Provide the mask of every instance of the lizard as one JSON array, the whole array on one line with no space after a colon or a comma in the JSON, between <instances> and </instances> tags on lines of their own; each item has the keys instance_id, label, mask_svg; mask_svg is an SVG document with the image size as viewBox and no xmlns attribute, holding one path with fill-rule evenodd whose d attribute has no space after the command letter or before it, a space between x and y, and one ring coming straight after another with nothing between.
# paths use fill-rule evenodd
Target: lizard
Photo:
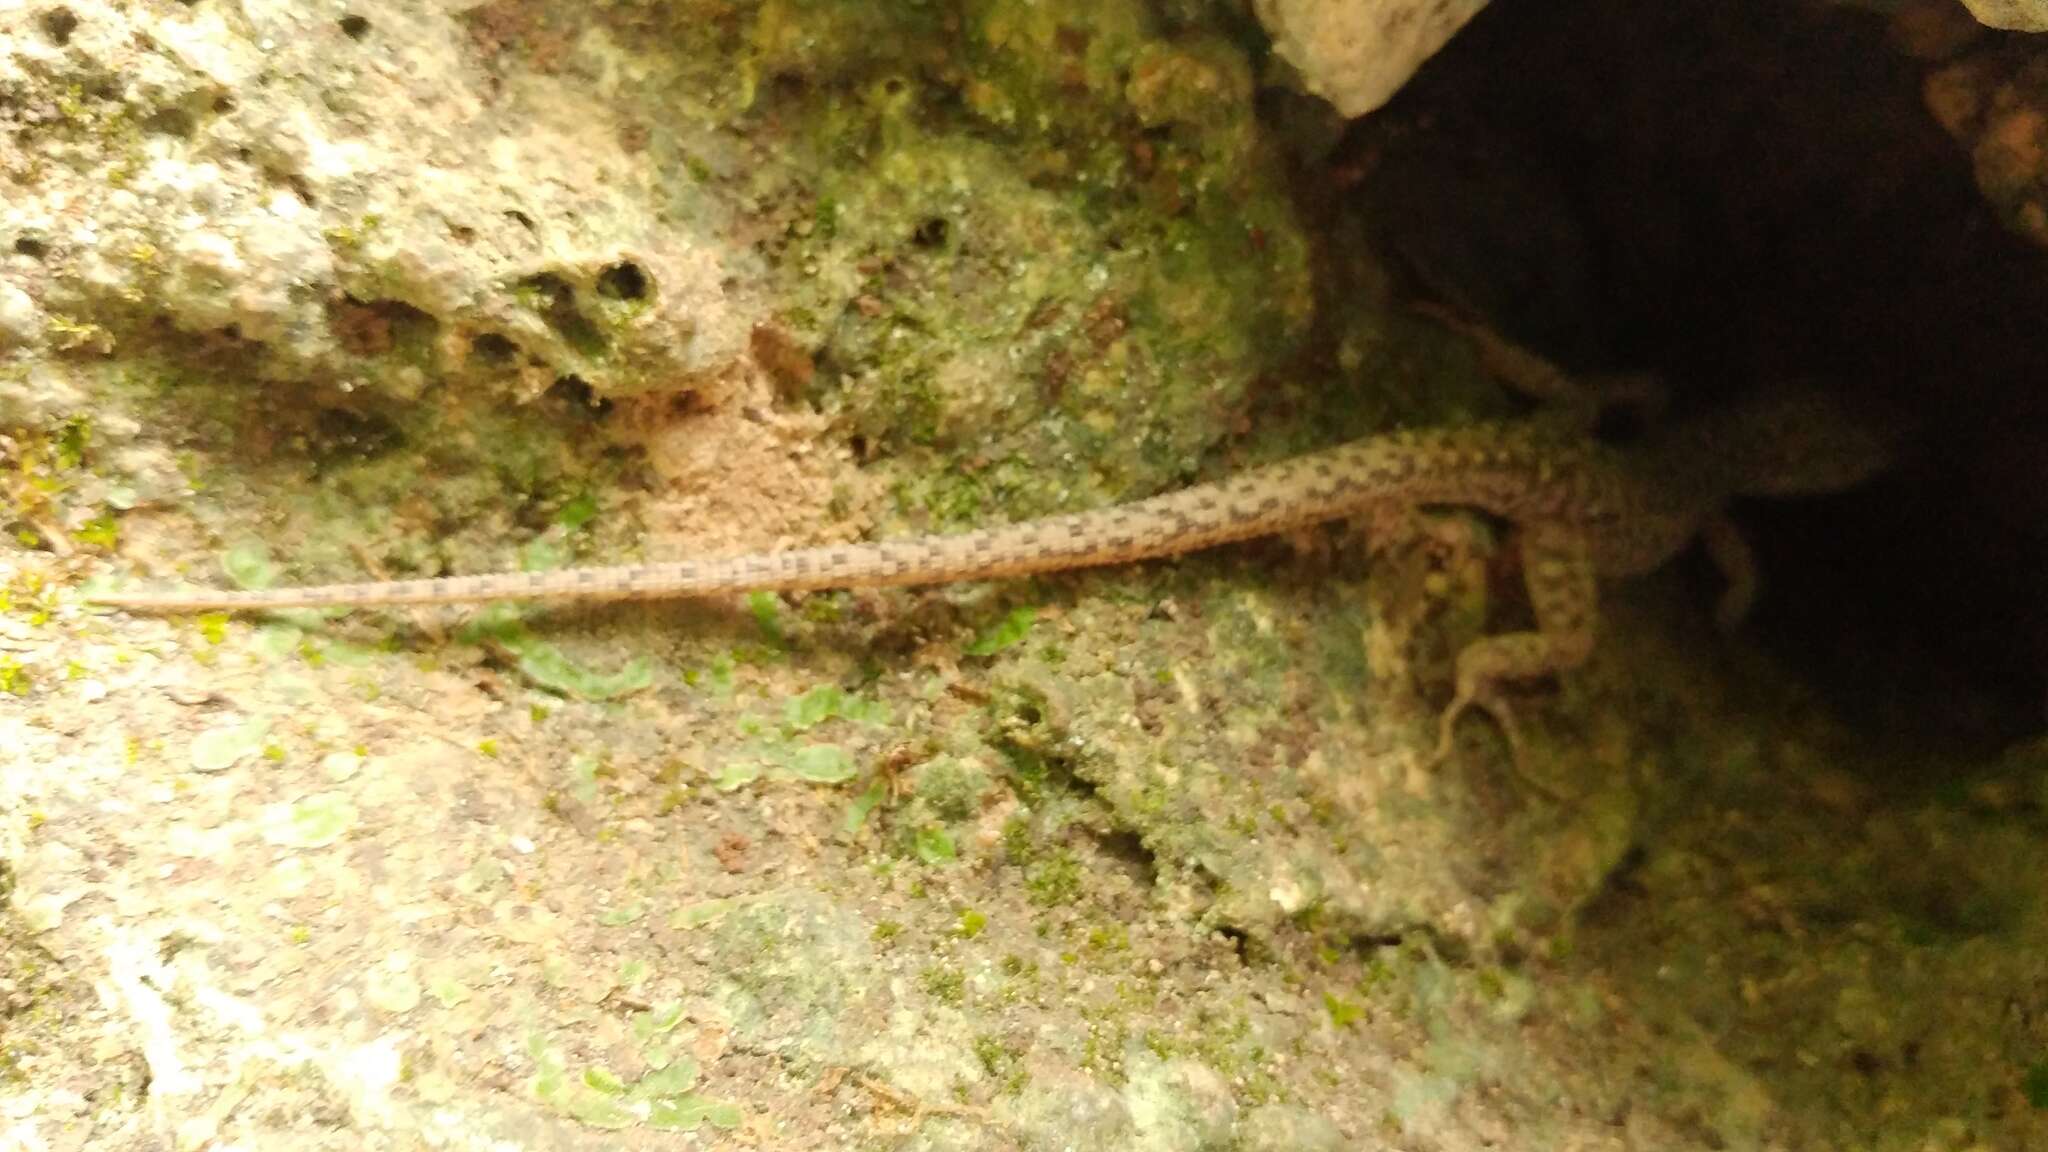
<instances>
[{"instance_id":1,"label":"lizard","mask_svg":"<svg viewBox=\"0 0 2048 1152\"><path fill-rule=\"evenodd\" d=\"M1757 593L1754 563L1725 509L1733 498L1832 494L1850 489L1890 465L1900 444L1891 423L1870 420L1827 393L1780 388L1720 410L1655 428L1635 443L1612 444L1593 435L1588 421L1529 419L1395 431L1267 465L1221 480L1104 508L970 531L693 560L249 590L113 591L88 596L96 604L150 613L450 604L462 602L655 599L743 592L928 585L994 579L1155 559L1356 516L1445 507L1480 511L1516 526L1534 629L1477 638L1457 653L1452 700L1440 714L1432 765L1449 756L1456 722L1474 706L1493 716L1519 764L1524 745L1503 686L1575 669L1589 659L1598 630L1598 583L1648 573L1699 539L1729 582L1715 616L1725 626L1739 622ZM1563 374L1518 346L1480 332L1481 351L1495 361L1522 357L1513 374L1540 373L1536 382L1554 391Z\"/></svg>"}]
</instances>

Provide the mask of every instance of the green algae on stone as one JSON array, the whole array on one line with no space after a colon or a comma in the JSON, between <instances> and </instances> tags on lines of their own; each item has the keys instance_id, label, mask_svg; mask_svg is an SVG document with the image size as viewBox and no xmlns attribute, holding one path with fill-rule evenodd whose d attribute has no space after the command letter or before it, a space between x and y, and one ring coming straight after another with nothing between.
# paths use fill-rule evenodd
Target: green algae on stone
<instances>
[{"instance_id":1,"label":"green algae on stone","mask_svg":"<svg viewBox=\"0 0 2048 1152\"><path fill-rule=\"evenodd\" d=\"M874 954L867 928L853 912L818 894L793 891L734 907L709 928L719 979L712 995L739 1033L758 1043L787 1042L812 1059L822 1059L838 1049L840 1023L848 1008L870 994L864 976L873 970Z\"/></svg>"},{"instance_id":2,"label":"green algae on stone","mask_svg":"<svg viewBox=\"0 0 2048 1152\"><path fill-rule=\"evenodd\" d=\"M950 523L982 518L991 499L1022 515L1178 483L1221 433L1259 372L1285 361L1306 329L1311 305L1306 244L1280 165L1261 161L1244 50L1219 39L1165 32L1142 3L1119 1L875 11L863 4L764 5L757 13L763 66L871 94L872 99L807 106L823 174L810 194L830 226L798 231L785 255L783 318L801 341L818 345L820 371L809 390L871 442L953 458L972 452L965 468L930 462L898 473L902 508ZM873 40L878 21L894 38Z\"/></svg>"},{"instance_id":3,"label":"green algae on stone","mask_svg":"<svg viewBox=\"0 0 2048 1152\"><path fill-rule=\"evenodd\" d=\"M946 821L963 821L978 810L991 785L987 772L978 764L948 755L942 755L922 763L915 772L913 786L916 799L940 819Z\"/></svg>"},{"instance_id":4,"label":"green algae on stone","mask_svg":"<svg viewBox=\"0 0 2048 1152\"><path fill-rule=\"evenodd\" d=\"M989 656L1020 643L1029 633L1038 616L1037 609L1025 606L1013 609L1001 619L978 634L965 648L967 654L975 656Z\"/></svg>"}]
</instances>

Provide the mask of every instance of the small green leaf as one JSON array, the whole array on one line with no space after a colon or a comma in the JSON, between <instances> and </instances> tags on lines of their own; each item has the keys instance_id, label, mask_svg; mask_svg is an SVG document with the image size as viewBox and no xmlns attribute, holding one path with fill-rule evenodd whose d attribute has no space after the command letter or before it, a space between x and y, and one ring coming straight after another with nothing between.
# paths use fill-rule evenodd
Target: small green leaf
<instances>
[{"instance_id":1,"label":"small green leaf","mask_svg":"<svg viewBox=\"0 0 2048 1152\"><path fill-rule=\"evenodd\" d=\"M571 760L566 770L569 791L581 803L587 806L596 806L600 796L599 786L597 780L600 764L597 758L586 753L577 753Z\"/></svg>"},{"instance_id":2,"label":"small green leaf","mask_svg":"<svg viewBox=\"0 0 2048 1152\"><path fill-rule=\"evenodd\" d=\"M471 993L465 985L451 978L439 978L430 982L426 990L444 1009L453 1008L470 999Z\"/></svg>"},{"instance_id":3,"label":"small green leaf","mask_svg":"<svg viewBox=\"0 0 2048 1152\"><path fill-rule=\"evenodd\" d=\"M574 530L580 528L594 518L598 510L597 500L593 494L586 491L566 502L557 514L556 522L567 529Z\"/></svg>"},{"instance_id":4,"label":"small green leaf","mask_svg":"<svg viewBox=\"0 0 2048 1152\"><path fill-rule=\"evenodd\" d=\"M844 748L836 744L816 744L800 748L790 757L789 768L799 778L813 783L836 784L852 779L857 773L852 757Z\"/></svg>"},{"instance_id":5,"label":"small green leaf","mask_svg":"<svg viewBox=\"0 0 2048 1152\"><path fill-rule=\"evenodd\" d=\"M846 698L844 691L835 685L820 685L786 702L785 720L792 729L802 731L842 713Z\"/></svg>"},{"instance_id":6,"label":"small green leaf","mask_svg":"<svg viewBox=\"0 0 2048 1152\"><path fill-rule=\"evenodd\" d=\"M648 1126L659 1130L680 1131L693 1131L705 1121L708 1111L702 1099L693 1095L679 1098L653 1100L650 1104L647 1122Z\"/></svg>"},{"instance_id":7,"label":"small green leaf","mask_svg":"<svg viewBox=\"0 0 2048 1152\"><path fill-rule=\"evenodd\" d=\"M597 1091L610 1095L619 1095L625 1091L625 1086L615 1074L602 1067L592 1066L584 1071L582 1078L584 1084Z\"/></svg>"},{"instance_id":8,"label":"small green leaf","mask_svg":"<svg viewBox=\"0 0 2048 1152\"><path fill-rule=\"evenodd\" d=\"M712 1100L692 1093L678 1097L653 1101L647 1121L650 1127L675 1131L692 1131L707 1122L720 1129L729 1130L738 1127L744 1116L738 1107L726 1102Z\"/></svg>"},{"instance_id":9,"label":"small green leaf","mask_svg":"<svg viewBox=\"0 0 2048 1152\"><path fill-rule=\"evenodd\" d=\"M887 790L885 783L879 778L849 803L842 825L843 834L850 836L858 832L868 817L886 798Z\"/></svg>"},{"instance_id":10,"label":"small green leaf","mask_svg":"<svg viewBox=\"0 0 2048 1152\"><path fill-rule=\"evenodd\" d=\"M2048 1057L2031 1064L2023 1078L2022 1091L2031 1106L2038 1110L2048 1110Z\"/></svg>"},{"instance_id":11,"label":"small green leaf","mask_svg":"<svg viewBox=\"0 0 2048 1152\"><path fill-rule=\"evenodd\" d=\"M594 673L577 666L552 645L535 639L525 638L507 645L517 654L519 672L539 687L565 696L598 701L614 699L642 691L652 686L652 666L643 658L637 656L617 672L609 675Z\"/></svg>"},{"instance_id":12,"label":"small green leaf","mask_svg":"<svg viewBox=\"0 0 2048 1152\"><path fill-rule=\"evenodd\" d=\"M72 532L74 541L104 550L113 550L118 544L118 523L111 515L103 515L88 520Z\"/></svg>"},{"instance_id":13,"label":"small green leaf","mask_svg":"<svg viewBox=\"0 0 2048 1152\"><path fill-rule=\"evenodd\" d=\"M236 587L247 590L266 589L276 584L280 575L265 543L255 539L245 539L231 546L221 557L222 571Z\"/></svg>"},{"instance_id":14,"label":"small green leaf","mask_svg":"<svg viewBox=\"0 0 2048 1152\"><path fill-rule=\"evenodd\" d=\"M890 719L890 711L885 703L856 694L848 697L842 708L841 715L846 719L859 723L877 725L886 725Z\"/></svg>"},{"instance_id":15,"label":"small green leaf","mask_svg":"<svg viewBox=\"0 0 2048 1152\"><path fill-rule=\"evenodd\" d=\"M700 687L720 698L730 698L734 693L736 664L732 653L720 653L704 670L686 673L685 682L693 687Z\"/></svg>"},{"instance_id":16,"label":"small green leaf","mask_svg":"<svg viewBox=\"0 0 2048 1152\"><path fill-rule=\"evenodd\" d=\"M636 1041L642 1043L671 1031L679 1025L685 1015L681 1002L672 1002L655 1008L635 1013L631 1018L631 1028Z\"/></svg>"},{"instance_id":17,"label":"small green leaf","mask_svg":"<svg viewBox=\"0 0 2048 1152\"><path fill-rule=\"evenodd\" d=\"M276 846L296 848L317 848L332 844L354 827L358 819L357 808L339 792L317 793L291 804L272 804L265 807L262 820L264 841Z\"/></svg>"},{"instance_id":18,"label":"small green leaf","mask_svg":"<svg viewBox=\"0 0 2048 1152\"><path fill-rule=\"evenodd\" d=\"M785 705L785 723L792 731L804 731L830 719L842 718L861 723L874 724L887 723L889 715L886 705L857 694L850 694L835 685L820 685L795 698L788 700Z\"/></svg>"},{"instance_id":19,"label":"small green leaf","mask_svg":"<svg viewBox=\"0 0 2048 1152\"><path fill-rule=\"evenodd\" d=\"M245 759L257 755L267 742L268 721L252 720L241 724L208 730L193 739L189 752L190 762L195 771L209 773L224 771Z\"/></svg>"},{"instance_id":20,"label":"small green leaf","mask_svg":"<svg viewBox=\"0 0 2048 1152\"><path fill-rule=\"evenodd\" d=\"M256 647L265 655L274 659L282 659L298 651L305 639L303 630L292 625L279 623L267 623L257 628ZM203 633L211 643L220 643L225 636L226 614L206 614L199 618ZM219 619L218 636L214 630L215 617Z\"/></svg>"},{"instance_id":21,"label":"small green leaf","mask_svg":"<svg viewBox=\"0 0 2048 1152\"><path fill-rule=\"evenodd\" d=\"M87 448L92 439L90 422L83 416L68 420L53 439L54 457L60 469L69 470L80 467L84 462Z\"/></svg>"},{"instance_id":22,"label":"small green leaf","mask_svg":"<svg viewBox=\"0 0 2048 1152\"><path fill-rule=\"evenodd\" d=\"M730 898L699 902L677 910L670 918L670 927L680 929L694 929L714 923L737 904Z\"/></svg>"},{"instance_id":23,"label":"small green leaf","mask_svg":"<svg viewBox=\"0 0 2048 1152\"><path fill-rule=\"evenodd\" d=\"M1365 1010L1363 1006L1333 993L1325 992L1323 996L1324 1007L1334 1027L1341 1028L1353 1027L1365 1017Z\"/></svg>"},{"instance_id":24,"label":"small green leaf","mask_svg":"<svg viewBox=\"0 0 2048 1152\"><path fill-rule=\"evenodd\" d=\"M648 1072L632 1088L632 1099L649 1100L682 1096L690 1091L698 1081L699 1071L696 1061L680 1055L666 1067Z\"/></svg>"},{"instance_id":25,"label":"small green leaf","mask_svg":"<svg viewBox=\"0 0 2048 1152\"><path fill-rule=\"evenodd\" d=\"M571 553L560 533L549 531L531 538L521 545L518 552L520 570L530 572L556 570L567 566L571 559Z\"/></svg>"},{"instance_id":26,"label":"small green leaf","mask_svg":"<svg viewBox=\"0 0 2048 1152\"><path fill-rule=\"evenodd\" d=\"M617 1100L605 1095L593 1093L582 1093L572 1099L567 1112L576 1120L591 1127L609 1130L623 1129L632 1126L636 1120L635 1114Z\"/></svg>"},{"instance_id":27,"label":"small green leaf","mask_svg":"<svg viewBox=\"0 0 2048 1152\"><path fill-rule=\"evenodd\" d=\"M762 633L775 647L786 647L787 640L780 621L781 602L773 592L757 591L748 594L746 601L748 609Z\"/></svg>"},{"instance_id":28,"label":"small green leaf","mask_svg":"<svg viewBox=\"0 0 2048 1152\"><path fill-rule=\"evenodd\" d=\"M599 915L599 923L606 927L616 927L634 923L644 916L646 909L645 901L637 901L630 904L605 908Z\"/></svg>"},{"instance_id":29,"label":"small green leaf","mask_svg":"<svg viewBox=\"0 0 2048 1152\"><path fill-rule=\"evenodd\" d=\"M987 925L987 916L973 908L962 911L954 934L961 939L971 939L979 935Z\"/></svg>"},{"instance_id":30,"label":"small green leaf","mask_svg":"<svg viewBox=\"0 0 2048 1152\"><path fill-rule=\"evenodd\" d=\"M536 1030L528 1032L526 1040L526 1052L539 1068L542 1075L559 1075L563 1068L559 1054L547 1046L546 1035Z\"/></svg>"},{"instance_id":31,"label":"small green leaf","mask_svg":"<svg viewBox=\"0 0 2048 1152\"><path fill-rule=\"evenodd\" d=\"M966 648L967 654L977 656L988 656L1013 646L1021 641L1030 631L1036 620L1036 608L1021 607L1011 611L1004 618L980 633Z\"/></svg>"},{"instance_id":32,"label":"small green leaf","mask_svg":"<svg viewBox=\"0 0 2048 1152\"><path fill-rule=\"evenodd\" d=\"M465 644L480 645L488 641L496 641L516 651L530 636L524 624L520 607L509 601L484 606L462 623L456 630L456 639Z\"/></svg>"},{"instance_id":33,"label":"small green leaf","mask_svg":"<svg viewBox=\"0 0 2048 1152\"><path fill-rule=\"evenodd\" d=\"M937 865L955 860L957 849L952 836L942 825L925 825L916 832L913 845L915 853L920 860L929 865Z\"/></svg>"},{"instance_id":34,"label":"small green leaf","mask_svg":"<svg viewBox=\"0 0 2048 1152\"><path fill-rule=\"evenodd\" d=\"M759 779L763 773L763 767L758 760L738 760L722 765L713 779L714 786L722 791L729 792L745 787Z\"/></svg>"},{"instance_id":35,"label":"small green leaf","mask_svg":"<svg viewBox=\"0 0 2048 1152\"><path fill-rule=\"evenodd\" d=\"M343 641L336 641L326 645L324 655L326 661L332 664L359 668L368 666L376 662L380 657L380 653L376 649Z\"/></svg>"}]
</instances>

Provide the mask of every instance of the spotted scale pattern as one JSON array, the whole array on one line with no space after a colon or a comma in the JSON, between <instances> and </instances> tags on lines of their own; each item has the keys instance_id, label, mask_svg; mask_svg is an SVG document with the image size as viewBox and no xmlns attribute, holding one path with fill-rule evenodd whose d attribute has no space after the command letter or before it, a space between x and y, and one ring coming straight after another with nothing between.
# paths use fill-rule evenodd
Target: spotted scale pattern
<instances>
[{"instance_id":1,"label":"spotted scale pattern","mask_svg":"<svg viewBox=\"0 0 2048 1152\"><path fill-rule=\"evenodd\" d=\"M1456 695L1440 716L1434 762L1449 756L1457 718L1475 706L1496 719L1520 768L1527 754L1502 684L1570 670L1591 655L1598 619L1596 577L1625 576L1654 568L1701 534L1731 579L1720 615L1735 616L1755 592L1746 549L1720 510L1732 495L1828 493L1858 482L1890 462L1890 437L1859 425L1838 408L1782 393L1764 403L1672 430L1621 451L1550 421L1395 433L1268 466L1226 480L1119 506L960 534L763 553L721 559L266 590L97 595L98 603L155 612L565 599L651 599L746 591L892 586L988 579L1162 557L1377 509L1446 505L1475 508L1521 524L1523 567L1537 628L1481 638L1464 647L1456 661Z\"/></svg>"},{"instance_id":2,"label":"spotted scale pattern","mask_svg":"<svg viewBox=\"0 0 2048 1152\"><path fill-rule=\"evenodd\" d=\"M1794 425L1837 416L1809 405L1705 425L1623 451L1547 421L1475 425L1388 434L1256 469L1231 478L1114 507L963 533L781 551L703 560L243 591L115 592L92 597L99 604L164 613L333 606L389 606L488 601L658 599L750 591L918 585L1008 577L1169 556L1348 516L1375 506L1456 506L1478 509L1519 523L1548 525L1586 538L1582 552L1603 576L1625 575L1653 567L1685 544L1732 493L1800 491L1868 473L1881 461L1843 460L1822 451L1785 451L1780 445L1841 443L1862 450L1864 442ZM1745 476L1742 469L1773 471L1771 476ZM1812 471L1813 481L1779 472Z\"/></svg>"},{"instance_id":3,"label":"spotted scale pattern","mask_svg":"<svg viewBox=\"0 0 2048 1152\"><path fill-rule=\"evenodd\" d=\"M130 609L166 612L334 606L386 606L510 600L655 599L747 591L915 585L990 579L1163 557L1343 517L1376 503L1473 505L1507 517L1554 516L1590 495L1583 480L1560 487L1557 472L1579 473L1573 447L1510 434L1501 426L1484 425L1373 438L1257 469L1232 478L1114 507L964 533L820 547L702 560L243 591L117 592L95 597L96 602Z\"/></svg>"}]
</instances>

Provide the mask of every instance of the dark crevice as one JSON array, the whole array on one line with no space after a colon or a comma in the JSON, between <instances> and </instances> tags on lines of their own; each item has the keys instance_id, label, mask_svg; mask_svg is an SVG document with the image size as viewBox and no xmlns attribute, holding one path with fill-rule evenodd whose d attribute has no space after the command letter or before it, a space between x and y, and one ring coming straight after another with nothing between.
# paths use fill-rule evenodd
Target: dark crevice
<instances>
[{"instance_id":1,"label":"dark crevice","mask_svg":"<svg viewBox=\"0 0 2048 1152\"><path fill-rule=\"evenodd\" d=\"M1255 959L1253 955L1256 945L1250 933L1244 929L1235 926L1226 925L1216 928L1215 935L1223 940L1232 950L1241 962L1250 963Z\"/></svg>"},{"instance_id":2,"label":"dark crevice","mask_svg":"<svg viewBox=\"0 0 2048 1152\"><path fill-rule=\"evenodd\" d=\"M362 301L348 296L330 308L332 324L339 340L351 354L367 356L400 355L425 361L430 358L441 326L438 319L416 306L397 300Z\"/></svg>"},{"instance_id":3,"label":"dark crevice","mask_svg":"<svg viewBox=\"0 0 2048 1152\"><path fill-rule=\"evenodd\" d=\"M631 261L623 261L609 266L602 270L596 282L595 289L601 297L622 301L637 301L648 297L651 285L650 278L641 266Z\"/></svg>"},{"instance_id":4,"label":"dark crevice","mask_svg":"<svg viewBox=\"0 0 2048 1152\"><path fill-rule=\"evenodd\" d=\"M76 14L67 8L59 7L44 12L38 19L39 27L50 42L58 46L68 45L80 22Z\"/></svg>"},{"instance_id":5,"label":"dark crevice","mask_svg":"<svg viewBox=\"0 0 2048 1152\"><path fill-rule=\"evenodd\" d=\"M338 408L323 408L318 413L310 438L309 446L319 458L344 457L352 461L359 461L380 456L403 445L405 438L399 426L390 418L381 414Z\"/></svg>"},{"instance_id":6,"label":"dark crevice","mask_svg":"<svg viewBox=\"0 0 2048 1152\"><path fill-rule=\"evenodd\" d=\"M371 24L368 19L359 15L352 14L341 17L337 24L342 33L351 40L360 41L367 37L371 29Z\"/></svg>"},{"instance_id":7,"label":"dark crevice","mask_svg":"<svg viewBox=\"0 0 2048 1152\"><path fill-rule=\"evenodd\" d=\"M520 351L518 346L513 340L499 333L487 332L473 337L470 344L471 350L479 362L492 367L507 367L516 362Z\"/></svg>"},{"instance_id":8,"label":"dark crevice","mask_svg":"<svg viewBox=\"0 0 2048 1152\"><path fill-rule=\"evenodd\" d=\"M1009 788L1028 805L1042 810L1060 803L1078 803L1092 813L1074 827L1091 841L1105 864L1121 867L1136 890L1149 890L1158 883L1157 856L1137 832L1116 821L1115 806L1102 796L1094 783L1078 773L1069 758L1044 750L1064 744L1047 731L1051 725L1044 702L1029 690L1005 691L993 707L1001 719L991 724L987 739L1005 758Z\"/></svg>"},{"instance_id":9,"label":"dark crevice","mask_svg":"<svg viewBox=\"0 0 2048 1152\"><path fill-rule=\"evenodd\" d=\"M1102 855L1123 865L1128 871L1135 886L1141 890L1148 890L1156 885L1158 873L1155 855L1138 834L1121 828L1095 834L1093 838Z\"/></svg>"},{"instance_id":10,"label":"dark crevice","mask_svg":"<svg viewBox=\"0 0 2048 1152\"><path fill-rule=\"evenodd\" d=\"M2048 558L2048 344L2048 256L1999 225L1972 181L1968 159L1923 108L1920 70L1891 49L1882 22L1842 7L1787 12L1768 0L1685 0L1646 8L1620 0L1497 0L1382 113L1357 123L1337 155L1325 211L1370 231L1408 274L1413 295L1448 302L1580 371L1649 370L1675 391L1679 410L1710 408L1745 390L1808 383L1906 412L1920 451L1881 481L1837 498L1744 502L1734 510L1760 558L1765 593L1747 629L1857 727L1900 746L1980 752L2042 729L2048 690L2048 603L2035 586Z\"/></svg>"},{"instance_id":11,"label":"dark crevice","mask_svg":"<svg viewBox=\"0 0 2048 1152\"><path fill-rule=\"evenodd\" d=\"M174 105L156 110L142 121L142 128L147 132L189 140L197 131L197 119L186 109Z\"/></svg>"},{"instance_id":12,"label":"dark crevice","mask_svg":"<svg viewBox=\"0 0 2048 1152\"><path fill-rule=\"evenodd\" d=\"M558 377L548 390L549 397L562 402L576 412L602 415L611 410L612 402L598 393L589 382L578 376L572 374Z\"/></svg>"},{"instance_id":13,"label":"dark crevice","mask_svg":"<svg viewBox=\"0 0 2048 1152\"><path fill-rule=\"evenodd\" d=\"M524 279L519 285L532 307L555 332L575 351L586 356L600 355L608 348L608 342L602 332L579 308L574 287L562 278L550 273L543 273Z\"/></svg>"}]
</instances>

